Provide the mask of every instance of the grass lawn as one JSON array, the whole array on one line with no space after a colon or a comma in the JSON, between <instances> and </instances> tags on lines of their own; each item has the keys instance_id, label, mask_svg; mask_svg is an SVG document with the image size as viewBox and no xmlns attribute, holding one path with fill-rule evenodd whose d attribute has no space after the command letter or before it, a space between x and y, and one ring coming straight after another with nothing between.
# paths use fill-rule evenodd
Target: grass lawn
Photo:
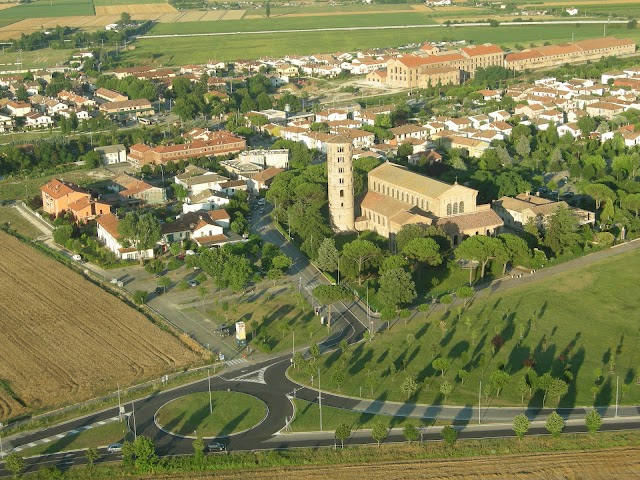
<instances>
[{"instance_id":1,"label":"grass lawn","mask_svg":"<svg viewBox=\"0 0 640 480\"><path fill-rule=\"evenodd\" d=\"M1 13L3 20L18 20L30 18L44 18L74 16L86 16L95 15L95 12L92 0L38 0L31 3L19 5L8 9L2 10Z\"/></svg>"},{"instance_id":2,"label":"grass lawn","mask_svg":"<svg viewBox=\"0 0 640 480\"><path fill-rule=\"evenodd\" d=\"M87 186L113 176L108 170L100 168L101 169L91 170L82 169L70 171L33 178L11 178L0 180L0 201L7 200L24 200L25 196L32 197L39 194L39 188L53 178L58 178L63 177L65 181L73 182L81 186Z\"/></svg>"},{"instance_id":3,"label":"grass lawn","mask_svg":"<svg viewBox=\"0 0 640 480\"><path fill-rule=\"evenodd\" d=\"M344 423L351 425L353 431L357 430L373 428L374 424L379 421L390 428L403 427L408 424L412 424L417 427L429 426L433 424L433 421L420 420L416 419L408 419L404 417L395 417L387 415L379 415L362 413L331 407L324 406L322 410L323 416L323 431L330 431L335 430L339 424ZM319 407L317 404L297 399L293 399L296 413L293 421L290 426L290 432L300 432L319 431Z\"/></svg>"},{"instance_id":4,"label":"grass lawn","mask_svg":"<svg viewBox=\"0 0 640 480\"><path fill-rule=\"evenodd\" d=\"M65 451L95 447L103 447L113 443L122 443L125 439L133 442L133 435L128 429L126 421L120 422L114 421L107 424L86 430L74 435L68 435L56 441L23 450L19 453L24 457L39 455L50 454Z\"/></svg>"},{"instance_id":5,"label":"grass lawn","mask_svg":"<svg viewBox=\"0 0 640 480\"><path fill-rule=\"evenodd\" d=\"M197 41L201 48L193 49L193 38L184 37L172 38L170 42L163 38L155 39L146 39L142 36L136 43L136 49L124 54L125 60L143 64L181 65L187 63L203 63L212 58L218 58L225 61L232 61L239 58L252 59L268 56L280 56L288 54L311 54L319 52L346 51L377 47L389 47L418 42L466 39L475 43L493 42L505 46L512 46L517 43L532 42L539 44L547 40L553 43L570 41L573 32L576 40L600 37L602 33L602 25L582 25L573 28L569 25L529 25L523 24L516 27L483 27L425 28L405 29L400 37L397 30L374 30L339 32L341 33L319 31L303 33L261 34L256 38L251 35L243 36L200 37ZM609 35L620 37L640 38L640 30L628 30L625 25L611 25L606 29ZM229 22L216 22L221 25Z\"/></svg>"},{"instance_id":6,"label":"grass lawn","mask_svg":"<svg viewBox=\"0 0 640 480\"><path fill-rule=\"evenodd\" d=\"M252 348L258 348L266 352L272 352L291 351L293 344L293 336L298 347L313 341L320 341L328 334L322 327L311 306L308 302L297 295L297 289L292 285L288 288L284 286L278 291L262 291L273 286L273 281L262 281L255 289L254 293L249 293L241 299L233 297L227 300L216 301L214 307L206 310L207 314L219 324L224 323L234 323L238 321L244 321L247 329L247 339ZM264 337L259 343L254 340L254 331L257 326L258 337ZM213 297L219 296L214 293Z\"/></svg>"},{"instance_id":7,"label":"grass lawn","mask_svg":"<svg viewBox=\"0 0 640 480\"><path fill-rule=\"evenodd\" d=\"M32 51L23 51L21 55L23 66L26 69L49 67L61 64L70 58L72 50L44 48ZM20 52L5 50L4 54L0 49L0 64L20 63ZM0 137L0 142L6 143L5 134Z\"/></svg>"},{"instance_id":8,"label":"grass lawn","mask_svg":"<svg viewBox=\"0 0 640 480\"><path fill-rule=\"evenodd\" d=\"M146 4L163 3L167 3L166 0L93 0L93 4L96 6L102 6L123 5Z\"/></svg>"},{"instance_id":9,"label":"grass lawn","mask_svg":"<svg viewBox=\"0 0 640 480\"><path fill-rule=\"evenodd\" d=\"M15 208L11 206L0 206L0 215L1 223L9 222L11 228L17 231L18 233L27 237L34 238L38 237L42 232L36 228L21 215L17 212Z\"/></svg>"},{"instance_id":10,"label":"grass lawn","mask_svg":"<svg viewBox=\"0 0 640 480\"><path fill-rule=\"evenodd\" d=\"M640 387L636 383L640 352L636 347L639 335L636 299L640 292L640 284L629 280L635 278L640 252L636 250L622 255L601 260L590 266L556 275L550 278L476 300L474 304L459 314L458 305L453 305L448 313L420 313L405 326L400 321L389 331L378 335L373 342L356 346L347 353L345 370L349 381L341 385L340 393L357 396L368 370L375 380L373 398L381 400L408 401L400 388L408 373L416 377L420 389L409 398L409 402L440 404L473 404L477 402L479 381L489 386L491 374L502 367L511 377L498 397L495 388L483 389L484 402L493 406L522 405L517 383L527 374L526 360L531 360L538 375L549 372L556 378L566 378L569 391L561 397L549 396L546 401L547 407L600 406L615 404L615 379L619 376L622 405L637 404L640 400ZM319 362L323 370L323 388L336 392L339 387L332 379L341 353L335 352L321 358ZM524 403L536 408L542 405L543 393L537 389L532 396L525 395ZM444 376L431 365L436 357L445 357L451 364ZM444 380L454 387L446 400L440 391ZM307 374L292 369L292 374L299 382L308 383ZM463 386L458 376L460 369L467 369L470 373ZM505 343L495 352L492 341L497 335ZM394 376L390 371L391 361L398 371Z\"/></svg>"},{"instance_id":11,"label":"grass lawn","mask_svg":"<svg viewBox=\"0 0 640 480\"><path fill-rule=\"evenodd\" d=\"M266 405L257 398L243 393L215 391L211 393L213 413L210 413L209 396L207 392L193 394L181 397L166 404L157 412L157 421L164 429L180 435L192 436L196 430L198 436L213 438L228 435L249 429L261 422L267 415Z\"/></svg>"},{"instance_id":12,"label":"grass lawn","mask_svg":"<svg viewBox=\"0 0 640 480\"><path fill-rule=\"evenodd\" d=\"M236 20L200 22L158 23L149 34L173 34L196 33L225 32L240 32L299 29L311 29L337 27L370 26L416 24L431 24L435 23L429 14L410 12L400 13L375 13L359 15L339 15L290 17ZM322 49L322 43L318 41L316 48Z\"/></svg>"}]
</instances>

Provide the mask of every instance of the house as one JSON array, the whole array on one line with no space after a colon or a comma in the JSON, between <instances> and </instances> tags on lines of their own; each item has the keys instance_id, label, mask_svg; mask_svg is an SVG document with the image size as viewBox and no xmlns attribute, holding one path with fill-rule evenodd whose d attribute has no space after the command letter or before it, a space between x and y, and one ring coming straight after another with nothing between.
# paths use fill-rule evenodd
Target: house
<instances>
[{"instance_id":1,"label":"house","mask_svg":"<svg viewBox=\"0 0 640 480\"><path fill-rule=\"evenodd\" d=\"M0 133L3 133L11 131L15 127L15 123L14 120L10 117L2 115L0 115Z\"/></svg>"},{"instance_id":2,"label":"house","mask_svg":"<svg viewBox=\"0 0 640 480\"><path fill-rule=\"evenodd\" d=\"M511 114L508 112L504 110L498 110L500 111L490 112L489 111L488 116L492 119L490 120L494 122L499 121L506 122L507 120L511 118Z\"/></svg>"},{"instance_id":3,"label":"house","mask_svg":"<svg viewBox=\"0 0 640 480\"><path fill-rule=\"evenodd\" d=\"M337 128L336 133L346 138L350 139L353 146L361 149L366 148L370 148L375 142L375 134L367 131L358 129L350 128Z\"/></svg>"},{"instance_id":4,"label":"house","mask_svg":"<svg viewBox=\"0 0 640 480\"><path fill-rule=\"evenodd\" d=\"M83 221L85 222L93 219L101 215L111 212L111 205L99 199L92 199L89 197L83 197L78 200L68 205L68 209L72 214L77 222Z\"/></svg>"},{"instance_id":5,"label":"house","mask_svg":"<svg viewBox=\"0 0 640 480\"><path fill-rule=\"evenodd\" d=\"M132 176L133 181L126 186L126 189L120 191L119 194L123 199L136 199L148 204L158 204L166 202L166 189L154 186L144 181L135 179Z\"/></svg>"},{"instance_id":6,"label":"house","mask_svg":"<svg viewBox=\"0 0 640 480\"><path fill-rule=\"evenodd\" d=\"M48 114L51 115L60 114L64 111L68 110L70 108L67 104L54 99L50 99L45 101L44 105Z\"/></svg>"},{"instance_id":7,"label":"house","mask_svg":"<svg viewBox=\"0 0 640 480\"><path fill-rule=\"evenodd\" d=\"M26 116L26 115L31 112L32 105L29 103L21 101L13 101L11 100L6 103L4 109L11 115L17 118L21 118Z\"/></svg>"},{"instance_id":8,"label":"house","mask_svg":"<svg viewBox=\"0 0 640 480\"><path fill-rule=\"evenodd\" d=\"M547 221L556 211L560 207L568 209L574 214L581 224L595 223L595 213L580 209L570 207L563 201L555 201L535 196L530 195L528 191L515 197L503 197L493 202L492 208L500 217L503 221L505 226L517 230L523 230L525 225L532 221L539 227L546 225Z\"/></svg>"},{"instance_id":9,"label":"house","mask_svg":"<svg viewBox=\"0 0 640 480\"><path fill-rule=\"evenodd\" d=\"M221 191L220 185L225 182L229 181L229 178L219 175L219 174L207 171L201 174L193 174L193 170L188 173L186 171L184 174L178 175L174 178L175 183L183 186L189 191L191 195L196 195L206 190Z\"/></svg>"},{"instance_id":10,"label":"house","mask_svg":"<svg viewBox=\"0 0 640 480\"><path fill-rule=\"evenodd\" d=\"M271 167L253 176L247 180L247 184L250 192L254 195L256 195L262 190L268 189L271 184L276 176L280 173L284 171L282 168Z\"/></svg>"},{"instance_id":11,"label":"house","mask_svg":"<svg viewBox=\"0 0 640 480\"><path fill-rule=\"evenodd\" d=\"M617 115L621 113L625 110L623 106L608 102L602 101L592 103L586 106L586 112L591 116L600 116L605 118L611 120Z\"/></svg>"},{"instance_id":12,"label":"house","mask_svg":"<svg viewBox=\"0 0 640 480\"><path fill-rule=\"evenodd\" d=\"M174 221L165 223L161 225L161 230L162 238L160 243L167 245L176 242L188 239L192 239L200 246L217 246L234 241L242 240L231 238L234 236L231 232L225 233L230 227L230 216L224 209L207 211L196 211L183 214Z\"/></svg>"},{"instance_id":13,"label":"house","mask_svg":"<svg viewBox=\"0 0 640 480\"><path fill-rule=\"evenodd\" d=\"M557 131L559 136L564 136L565 134L569 134L576 139L582 136L582 132L576 123L567 123L557 127Z\"/></svg>"},{"instance_id":14,"label":"house","mask_svg":"<svg viewBox=\"0 0 640 480\"><path fill-rule=\"evenodd\" d=\"M123 163L127 161L127 155L126 148L121 144L115 144L117 145L112 145L94 148L94 151L98 152L102 160L105 165L110 165L119 163Z\"/></svg>"},{"instance_id":15,"label":"house","mask_svg":"<svg viewBox=\"0 0 640 480\"><path fill-rule=\"evenodd\" d=\"M468 118L452 118L445 121L444 124L446 129L457 132L465 128L468 128L472 126L472 121Z\"/></svg>"},{"instance_id":16,"label":"house","mask_svg":"<svg viewBox=\"0 0 640 480\"><path fill-rule=\"evenodd\" d=\"M120 259L125 260L138 260L140 255L146 259L150 259L154 258L154 254L153 247L140 252L133 246L124 247L121 242L125 240L121 236L118 230L119 220L113 213L108 213L98 217L96 221L97 227L97 235L99 240Z\"/></svg>"},{"instance_id":17,"label":"house","mask_svg":"<svg viewBox=\"0 0 640 480\"><path fill-rule=\"evenodd\" d=\"M500 100L502 96L501 92L497 90L483 89L484 90L480 90L476 93L480 94L485 101L494 100L498 101Z\"/></svg>"},{"instance_id":18,"label":"house","mask_svg":"<svg viewBox=\"0 0 640 480\"><path fill-rule=\"evenodd\" d=\"M78 186L70 183L66 183L56 179L54 179L49 182L40 188L44 211L50 215L57 216L63 213L69 209L69 205L83 198L92 198L89 193Z\"/></svg>"},{"instance_id":19,"label":"house","mask_svg":"<svg viewBox=\"0 0 640 480\"><path fill-rule=\"evenodd\" d=\"M37 112L33 112L25 115L25 126L29 128L46 128L53 125L53 121L51 117Z\"/></svg>"},{"instance_id":20,"label":"house","mask_svg":"<svg viewBox=\"0 0 640 480\"><path fill-rule=\"evenodd\" d=\"M456 135L449 135L443 136L439 139L439 144L443 147L453 149L459 149L463 150L471 157L479 158L489 148L489 143L485 141L473 138L469 138Z\"/></svg>"},{"instance_id":21,"label":"house","mask_svg":"<svg viewBox=\"0 0 640 480\"><path fill-rule=\"evenodd\" d=\"M389 133L393 134L393 138L387 143L394 145L399 145L405 141L410 138L417 139L426 140L429 136L429 130L426 128L418 125L407 124L389 129Z\"/></svg>"},{"instance_id":22,"label":"house","mask_svg":"<svg viewBox=\"0 0 640 480\"><path fill-rule=\"evenodd\" d=\"M348 111L341 109L326 109L316 113L315 122L321 122L341 120L348 120Z\"/></svg>"},{"instance_id":23,"label":"house","mask_svg":"<svg viewBox=\"0 0 640 480\"><path fill-rule=\"evenodd\" d=\"M94 96L100 98L109 102L121 102L129 100L129 98L127 95L111 90L101 87L94 92Z\"/></svg>"},{"instance_id":24,"label":"house","mask_svg":"<svg viewBox=\"0 0 640 480\"><path fill-rule=\"evenodd\" d=\"M146 99L137 99L135 100L129 100L103 103L99 106L99 110L108 115L120 115L133 114L139 116L150 116L156 114L150 102Z\"/></svg>"}]
</instances>

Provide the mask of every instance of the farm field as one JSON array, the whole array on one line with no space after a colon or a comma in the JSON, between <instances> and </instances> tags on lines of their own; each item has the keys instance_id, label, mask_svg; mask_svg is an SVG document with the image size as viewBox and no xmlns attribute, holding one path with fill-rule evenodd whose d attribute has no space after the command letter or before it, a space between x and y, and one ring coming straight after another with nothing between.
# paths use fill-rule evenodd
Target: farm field
<instances>
[{"instance_id":1,"label":"farm field","mask_svg":"<svg viewBox=\"0 0 640 480\"><path fill-rule=\"evenodd\" d=\"M141 14L171 13L177 11L175 8L168 4L164 3L158 3L149 2L145 3L123 4L112 5L95 6L96 16L109 15L119 15L122 13L126 12L132 15Z\"/></svg>"},{"instance_id":2,"label":"farm field","mask_svg":"<svg viewBox=\"0 0 640 480\"><path fill-rule=\"evenodd\" d=\"M69 59L72 52L71 50L53 49L47 48L33 51L23 51L21 55L24 68L34 69L53 66L60 64ZM20 56L19 52L7 51L4 54L0 49L0 71L5 70L11 70L17 63L19 67ZM0 39L19 37L20 33L12 30L13 34L7 37L3 36L4 31L0 28ZM0 142L4 143L6 136L0 136Z\"/></svg>"},{"instance_id":3,"label":"farm field","mask_svg":"<svg viewBox=\"0 0 640 480\"><path fill-rule=\"evenodd\" d=\"M95 14L93 3L91 0L38 0L31 3L19 5L2 11L3 20L11 20L15 21L25 19L74 16L91 15Z\"/></svg>"},{"instance_id":4,"label":"farm field","mask_svg":"<svg viewBox=\"0 0 640 480\"><path fill-rule=\"evenodd\" d=\"M308 29L336 27L352 27L356 20L351 16L336 15L334 16L316 16L288 18L284 17L222 22L195 22L191 24L172 25L163 23L155 26L150 32L151 35L158 34L229 32L245 32L269 30ZM370 26L416 24L433 24L434 22L428 14L408 12L407 13L365 14L357 16L357 26ZM228 11L226 17L235 11ZM319 40L317 46L323 45Z\"/></svg>"},{"instance_id":5,"label":"farm field","mask_svg":"<svg viewBox=\"0 0 640 480\"><path fill-rule=\"evenodd\" d=\"M583 25L578 28L570 28L566 25L532 26L520 25L516 27L499 27L416 28L403 30L400 38L397 30L371 30L334 32L317 32L262 34L256 37L249 35L238 35L203 37L198 38L199 49L193 49L193 38L173 38L168 43L166 38L150 38L140 37L136 44L136 50L124 53L125 59L142 64L148 63L150 54L161 54L153 62L159 65L181 65L185 63L203 63L212 58L229 61L240 58L251 59L269 55L276 56L291 54L309 54L318 53L320 44L322 52L343 51L350 51L362 48L393 47L403 44L429 41L451 41L463 39L477 43L494 42L506 47L519 43L527 45L532 41L538 45L547 40L553 43L570 41L573 32L576 40L602 36L602 26ZM640 34L639 30L629 30L624 26L611 25L608 29L608 33L614 36L638 39ZM514 28L518 35L514 39Z\"/></svg>"},{"instance_id":6,"label":"farm field","mask_svg":"<svg viewBox=\"0 0 640 480\"><path fill-rule=\"evenodd\" d=\"M118 382L122 386L157 377L166 372L186 367L198 361L199 357L173 336L157 327L141 314L77 274L5 233L0 232L0 328L4 334L0 337L0 419L4 420L51 407L80 401L114 391Z\"/></svg>"},{"instance_id":7,"label":"farm field","mask_svg":"<svg viewBox=\"0 0 640 480\"><path fill-rule=\"evenodd\" d=\"M406 327L400 322L369 344L356 346L342 360L338 351L320 359L324 389L358 396L361 384L363 395L369 398L397 401L408 401L400 388L408 373L416 377L419 388L408 400L415 403L465 405L478 400L478 385L482 380L484 403L491 406L520 405L539 407L543 404L542 391L525 392L523 399L517 385L531 367L540 375L549 371L554 378L568 378L568 392L545 399L547 407L600 406L613 405L617 377L623 393L620 402L626 405L636 404L640 399L640 386L636 384L640 354L636 346L639 339L636 299L640 292L640 285L632 282L640 256L640 249L602 259L588 266L561 273L501 293L485 294L466 310L455 305L447 312L417 314ZM491 375L501 368L511 376L501 392L489 387ZM341 385L336 383L334 373L345 360L344 372L349 380ZM301 370L289 369L294 379L306 384L310 379ZM439 356L450 362L444 373L431 362ZM440 389L445 381L453 388L445 399ZM458 375L462 368L470 373L463 385ZM373 396L369 390L372 385L364 380L367 375L374 380Z\"/></svg>"},{"instance_id":8,"label":"farm field","mask_svg":"<svg viewBox=\"0 0 640 480\"><path fill-rule=\"evenodd\" d=\"M166 0L93 0L94 7L107 6L129 5L142 4L167 4Z\"/></svg>"}]
</instances>

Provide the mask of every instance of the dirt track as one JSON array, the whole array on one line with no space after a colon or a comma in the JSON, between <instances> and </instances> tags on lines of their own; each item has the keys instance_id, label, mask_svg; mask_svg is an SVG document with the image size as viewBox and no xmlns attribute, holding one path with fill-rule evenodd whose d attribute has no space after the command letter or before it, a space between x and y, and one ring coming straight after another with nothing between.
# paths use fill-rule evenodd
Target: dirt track
<instances>
[{"instance_id":1,"label":"dirt track","mask_svg":"<svg viewBox=\"0 0 640 480\"><path fill-rule=\"evenodd\" d=\"M252 478L264 480L352 480L356 479L377 480L415 479L444 480L508 479L513 480L553 480L576 479L585 480L608 479L631 479L640 477L640 447L579 452L557 452L545 454L517 455L506 455L465 459L411 461L392 463L319 466L312 466L229 472L215 471L215 478L225 480ZM153 478L187 478L193 480L211 479L213 475L205 475L158 477Z\"/></svg>"}]
</instances>

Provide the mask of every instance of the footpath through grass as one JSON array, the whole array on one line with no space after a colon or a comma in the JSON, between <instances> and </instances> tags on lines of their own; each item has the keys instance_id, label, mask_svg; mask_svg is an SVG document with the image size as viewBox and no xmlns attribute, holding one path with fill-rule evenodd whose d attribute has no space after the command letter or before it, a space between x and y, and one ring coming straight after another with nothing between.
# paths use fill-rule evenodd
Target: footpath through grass
<instances>
[{"instance_id":1,"label":"footpath through grass","mask_svg":"<svg viewBox=\"0 0 640 480\"><path fill-rule=\"evenodd\" d=\"M635 280L640 259L640 249L616 256L602 259L589 266L569 271L480 299L467 309L455 304L447 311L420 313L405 326L401 320L389 330L378 334L373 341L350 347L346 354L336 351L319 358L318 363L322 369L323 389L347 395L359 396L361 386L363 396L374 399L414 403L463 405L477 403L479 382L483 385L483 403L489 406L522 405L542 407L544 394L542 389L520 389L529 369L539 376L547 372L567 383L568 391L547 395L545 407L599 406L614 405L618 378L620 387L619 402L625 406L640 403L640 387L636 382L640 360L637 298L640 294L640 284ZM290 368L293 379L305 384L310 381L306 368ZM492 376L499 369L509 374L500 393ZM401 389L409 376L418 383L414 393ZM463 385L459 370L468 371ZM438 363L444 363L444 373Z\"/></svg>"},{"instance_id":2,"label":"footpath through grass","mask_svg":"<svg viewBox=\"0 0 640 480\"><path fill-rule=\"evenodd\" d=\"M193 436L197 435L206 438L213 438L228 435L250 429L262 421L267 415L266 405L260 400L255 397L243 393L212 391L211 396L212 413L210 413L209 392L190 394L167 403L158 410L156 420L163 429L179 435L188 436Z\"/></svg>"}]
</instances>

